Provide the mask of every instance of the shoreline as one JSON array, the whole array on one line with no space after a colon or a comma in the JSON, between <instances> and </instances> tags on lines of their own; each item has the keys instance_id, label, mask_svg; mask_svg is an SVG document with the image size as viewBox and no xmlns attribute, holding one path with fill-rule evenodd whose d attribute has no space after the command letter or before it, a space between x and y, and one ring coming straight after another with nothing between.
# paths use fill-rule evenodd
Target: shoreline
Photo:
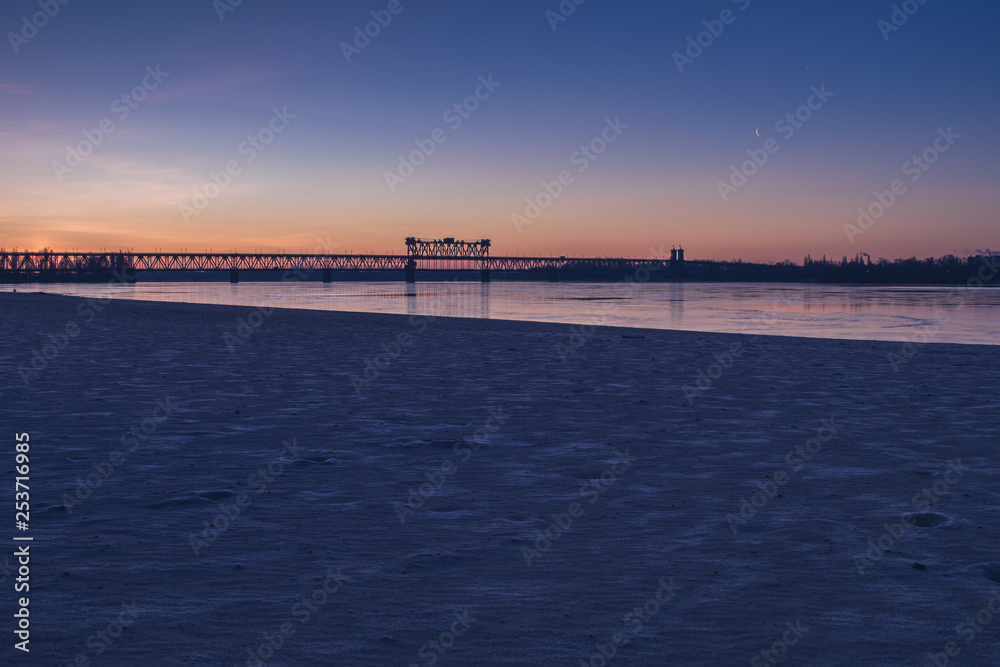
<instances>
[{"instance_id":1,"label":"shoreline","mask_svg":"<svg viewBox=\"0 0 1000 667\"><path fill-rule=\"evenodd\" d=\"M635 324L619 323L593 323L595 317L604 321L628 318L627 313L613 313L602 306L591 312L568 312L553 316L561 318L559 322L549 319L519 319L504 312L502 308L484 317L439 314L444 306L435 303L436 309L429 312L420 310L407 314L366 310L335 310L326 308L290 305L229 304L147 298L68 295L56 292L33 291L20 293L86 299L110 299L116 302L159 303L195 306L213 306L251 310L271 310L362 315L384 315L402 317L438 318L490 322L516 322L528 324L548 324L588 328L594 327L653 332L683 332L708 335L768 337L836 341L872 342L902 345L915 344L921 348L931 345L962 345L992 347L1000 344L1000 339L993 337L996 342L986 343L981 341L988 330L952 329L941 336L940 325L952 319L939 303L934 305L935 311L923 316L923 323L897 337L872 336L906 326L905 319L898 325L875 324L870 336L854 337L833 337L821 335L823 322L818 320L805 325L801 322L791 322L791 326L804 330L815 329L821 331L816 335L803 335L799 333L771 333L782 328L783 322L767 321L775 315L789 315L774 308L749 310L753 317L743 322L743 331L725 331L706 329L689 329L652 326L640 319L634 319ZM963 336L975 340L938 340ZM261 285L281 285L284 283L257 283ZM883 317L888 316L883 313L872 316ZM286 295L278 300L291 299ZM1 295L14 293L0 291ZM244 292L242 297L252 296ZM462 298L471 296L463 293Z\"/></svg>"}]
</instances>

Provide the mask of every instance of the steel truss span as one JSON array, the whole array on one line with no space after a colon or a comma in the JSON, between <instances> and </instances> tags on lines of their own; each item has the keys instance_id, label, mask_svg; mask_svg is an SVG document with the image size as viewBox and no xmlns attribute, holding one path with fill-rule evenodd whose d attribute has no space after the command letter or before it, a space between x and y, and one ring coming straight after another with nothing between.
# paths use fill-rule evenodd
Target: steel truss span
<instances>
[{"instance_id":1,"label":"steel truss span","mask_svg":"<svg viewBox=\"0 0 1000 667\"><path fill-rule=\"evenodd\" d=\"M0 252L0 271L18 273L110 271L114 270L145 271L286 271L290 270L403 271L411 260L420 269L517 271L585 266L600 268L634 268L665 263L655 259L540 257L485 257L481 258L401 255L358 255L183 253L42 253Z\"/></svg>"},{"instance_id":2,"label":"steel truss span","mask_svg":"<svg viewBox=\"0 0 1000 667\"><path fill-rule=\"evenodd\" d=\"M241 271L309 272L322 271L324 281L329 281L333 271L362 271L405 272L407 281L413 281L416 270L480 271L483 280L488 282L491 271L512 272L546 271L555 279L560 270L583 269L610 269L628 272L647 267L668 265L665 259L534 257L490 257L491 240L464 241L448 238L432 240L409 237L405 239L407 255L219 253L141 253L120 251L95 253L55 252L8 252L0 249L0 282L17 282L24 280L86 280L110 276L120 281L134 282L136 271L175 271L179 272L230 271L232 282L237 282ZM683 250L672 250L670 266L683 261Z\"/></svg>"}]
</instances>

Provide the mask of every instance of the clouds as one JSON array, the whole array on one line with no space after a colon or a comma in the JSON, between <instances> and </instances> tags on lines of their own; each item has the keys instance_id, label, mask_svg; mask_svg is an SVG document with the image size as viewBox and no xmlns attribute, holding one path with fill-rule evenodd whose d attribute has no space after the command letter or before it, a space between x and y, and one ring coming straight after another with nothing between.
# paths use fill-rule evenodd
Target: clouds
<instances>
[{"instance_id":1,"label":"clouds","mask_svg":"<svg viewBox=\"0 0 1000 667\"><path fill-rule=\"evenodd\" d=\"M30 93L28 86L20 83L0 80L0 96L17 95L26 95Z\"/></svg>"}]
</instances>

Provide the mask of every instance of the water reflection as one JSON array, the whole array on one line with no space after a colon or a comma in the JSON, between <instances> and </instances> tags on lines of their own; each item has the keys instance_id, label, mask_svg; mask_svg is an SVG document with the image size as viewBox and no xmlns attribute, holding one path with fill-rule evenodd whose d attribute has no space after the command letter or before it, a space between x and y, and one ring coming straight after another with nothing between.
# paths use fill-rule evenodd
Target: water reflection
<instances>
[{"instance_id":1,"label":"water reflection","mask_svg":"<svg viewBox=\"0 0 1000 667\"><path fill-rule=\"evenodd\" d=\"M857 339L906 340L927 333L933 341L996 344L1000 327L1000 288L897 287L735 283L601 284L496 282L490 283L445 281L415 283L238 283L139 283L125 290L113 285L18 285L18 291L41 291L86 296L165 301L407 314L412 315L507 319L707 331Z\"/></svg>"},{"instance_id":2,"label":"water reflection","mask_svg":"<svg viewBox=\"0 0 1000 667\"><path fill-rule=\"evenodd\" d=\"M669 304L670 321L673 326L680 326L683 321L684 309L685 283L675 283L670 285Z\"/></svg>"},{"instance_id":3,"label":"water reflection","mask_svg":"<svg viewBox=\"0 0 1000 667\"><path fill-rule=\"evenodd\" d=\"M491 283L481 283L480 288L480 312L478 316L485 319L490 319L490 307L489 309L490 297Z\"/></svg>"}]
</instances>

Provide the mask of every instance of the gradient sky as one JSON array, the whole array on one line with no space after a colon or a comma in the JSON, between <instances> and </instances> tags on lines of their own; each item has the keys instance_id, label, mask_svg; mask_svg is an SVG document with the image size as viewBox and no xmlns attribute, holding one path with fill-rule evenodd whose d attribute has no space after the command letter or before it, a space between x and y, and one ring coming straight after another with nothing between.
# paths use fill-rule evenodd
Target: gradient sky
<instances>
[{"instance_id":1,"label":"gradient sky","mask_svg":"<svg viewBox=\"0 0 1000 667\"><path fill-rule=\"evenodd\" d=\"M124 1L71 0L25 41L11 38L39 8L38 0L8 0L0 11L0 184L0 247L28 249L188 249L402 253L404 236L492 238L495 254L616 255L649 256L649 248L682 244L692 258L801 261L804 255L936 256L998 247L1000 44L996 37L1000 6L993 2L929 0L886 40L877 23L893 14L891 1L693 0L673 2L588 0L554 30L546 11L558 11L560 0L401 0L402 11L348 64L341 46L390 2L245 1L218 16L225 0ZM716 184L772 136L782 148L724 203ZM882 217L851 244L843 227L898 178L908 189ZM391 192L384 175L439 127L448 137L413 175ZM680 73L672 55L728 8L736 20ZM932 146L940 128L950 127L962 137L914 184L903 173L903 163ZM574 180L535 221L517 231L511 217L568 168ZM582 173L570 162L575 151L600 135L606 118L618 118L629 127ZM787 141L774 123L806 102L812 86L824 86L834 95ZM187 222L179 208L232 160L241 168L229 185ZM490 75L502 85L456 130L442 116ZM251 163L239 146L268 125L276 107L296 116ZM120 102L155 67L169 74L122 120ZM88 132L101 143L60 181L54 167ZM98 130L104 117L115 123L110 134Z\"/></svg>"}]
</instances>

